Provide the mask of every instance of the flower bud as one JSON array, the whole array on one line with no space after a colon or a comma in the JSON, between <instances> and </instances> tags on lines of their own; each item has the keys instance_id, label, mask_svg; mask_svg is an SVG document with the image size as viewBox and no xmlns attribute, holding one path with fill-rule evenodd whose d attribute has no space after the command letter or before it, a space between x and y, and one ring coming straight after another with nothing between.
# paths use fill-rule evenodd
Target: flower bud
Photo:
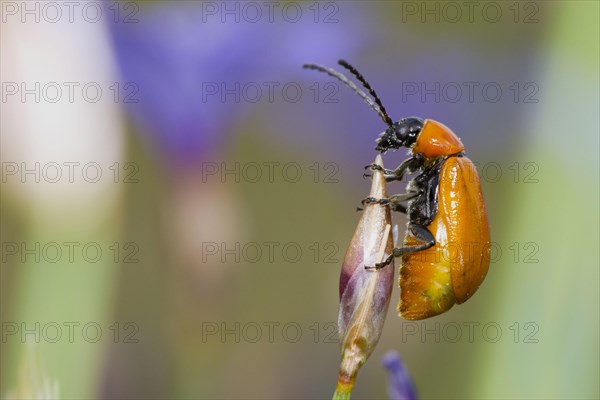
<instances>
[{"instance_id":1,"label":"flower bud","mask_svg":"<svg viewBox=\"0 0 600 400\"><path fill-rule=\"evenodd\" d=\"M349 398L358 370L365 362L374 349L380 337L390 301L394 278L394 262L380 269L374 269L376 264L384 261L394 251L391 230L391 216L390 207L374 203L366 205L344 258L340 279L340 304L338 320L342 359L334 399ZM371 190L369 196L377 199L388 198L383 171L377 170L373 173ZM374 163L383 167L381 156L379 154Z\"/></svg>"}]
</instances>

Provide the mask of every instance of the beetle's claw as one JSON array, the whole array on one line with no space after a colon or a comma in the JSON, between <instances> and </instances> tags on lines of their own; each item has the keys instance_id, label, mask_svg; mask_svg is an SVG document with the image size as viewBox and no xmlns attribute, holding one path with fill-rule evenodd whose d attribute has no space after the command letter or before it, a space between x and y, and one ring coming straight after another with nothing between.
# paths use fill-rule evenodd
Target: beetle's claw
<instances>
[{"instance_id":1,"label":"beetle's claw","mask_svg":"<svg viewBox=\"0 0 600 400\"><path fill-rule=\"evenodd\" d=\"M379 164L372 163L372 164L367 165L363 168L366 169L364 170L369 169L373 171L383 171L384 169Z\"/></svg>"},{"instance_id":2,"label":"beetle's claw","mask_svg":"<svg viewBox=\"0 0 600 400\"><path fill-rule=\"evenodd\" d=\"M367 205L377 202L377 199L373 197L368 197L364 199L361 202L362 206Z\"/></svg>"},{"instance_id":3,"label":"beetle's claw","mask_svg":"<svg viewBox=\"0 0 600 400\"><path fill-rule=\"evenodd\" d=\"M367 197L361 201L361 203L364 207L364 205L375 204L379 204L383 206L386 206L390 204L390 199L388 198L383 198L379 199L372 197Z\"/></svg>"},{"instance_id":4,"label":"beetle's claw","mask_svg":"<svg viewBox=\"0 0 600 400\"><path fill-rule=\"evenodd\" d=\"M381 263L377 263L373 266L368 266L366 265L364 266L365 270L371 270L376 271L381 269L389 265L384 262Z\"/></svg>"}]
</instances>

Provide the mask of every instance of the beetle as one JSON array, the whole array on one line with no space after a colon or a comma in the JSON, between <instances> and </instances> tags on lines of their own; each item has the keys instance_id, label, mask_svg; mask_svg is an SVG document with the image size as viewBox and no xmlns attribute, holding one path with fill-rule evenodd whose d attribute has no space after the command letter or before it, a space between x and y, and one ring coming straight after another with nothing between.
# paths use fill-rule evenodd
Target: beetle
<instances>
[{"instance_id":1,"label":"beetle","mask_svg":"<svg viewBox=\"0 0 600 400\"><path fill-rule=\"evenodd\" d=\"M411 117L393 122L375 91L362 75L346 61L338 60L340 65L350 71L367 90L372 98L342 74L330 68L315 64L305 64L303 68L320 71L338 79L361 97L381 118L388 128L378 137L376 151L383 153L407 147L409 157L394 170L383 169L375 164L367 165L364 169L383 170L387 182L400 181L407 174L417 174L408 183L406 193L380 199L369 197L363 200L363 204L378 203L408 216L407 230L402 247L397 248L383 261L367 268L377 270L389 265L394 257L402 257L399 279L401 295L397 310L403 318L411 320L425 319L445 312L456 303L461 304L470 298L482 283L488 271L490 259L490 235L486 209L479 176L473 163L464 154L464 146L457 135L445 125L434 120Z\"/></svg>"}]
</instances>

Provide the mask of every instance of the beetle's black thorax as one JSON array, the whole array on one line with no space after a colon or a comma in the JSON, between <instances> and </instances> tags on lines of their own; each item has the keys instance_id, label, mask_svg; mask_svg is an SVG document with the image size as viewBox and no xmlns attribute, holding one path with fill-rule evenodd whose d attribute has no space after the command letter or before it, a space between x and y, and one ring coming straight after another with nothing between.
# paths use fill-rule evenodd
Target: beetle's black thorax
<instances>
[{"instance_id":1,"label":"beetle's black thorax","mask_svg":"<svg viewBox=\"0 0 600 400\"><path fill-rule=\"evenodd\" d=\"M407 203L407 215L410 222L416 223L425 226L429 226L437 214L438 204L438 198L440 174L443 165L446 160L451 157L462 157L462 153L456 155L440 157L434 160L429 160L425 161L420 174L408 182L407 192L416 192L421 193L417 197Z\"/></svg>"}]
</instances>

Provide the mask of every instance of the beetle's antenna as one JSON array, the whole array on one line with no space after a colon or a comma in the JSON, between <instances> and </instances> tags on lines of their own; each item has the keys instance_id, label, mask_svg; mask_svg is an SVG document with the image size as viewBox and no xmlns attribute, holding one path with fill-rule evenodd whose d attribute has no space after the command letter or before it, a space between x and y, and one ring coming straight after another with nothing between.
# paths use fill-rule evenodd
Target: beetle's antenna
<instances>
[{"instance_id":1,"label":"beetle's antenna","mask_svg":"<svg viewBox=\"0 0 600 400\"><path fill-rule=\"evenodd\" d=\"M325 73L336 78L360 96L382 119L387 125L391 126L392 124L391 118L388 116L384 109L382 110L378 104L381 104L379 98L375 96L377 104L364 92L361 90L351 81L342 74L330 68L315 64L304 64L302 68L316 70ZM366 88L375 93L373 89L366 83ZM359 74L362 83L365 84L364 78Z\"/></svg>"},{"instance_id":2,"label":"beetle's antenna","mask_svg":"<svg viewBox=\"0 0 600 400\"><path fill-rule=\"evenodd\" d=\"M381 111L380 115L384 121L388 126L392 126L393 122L375 91L362 75L350 64L346 61L342 59L338 60L338 64L344 67L350 71L363 85L369 92L374 99L376 103L379 107Z\"/></svg>"}]
</instances>

